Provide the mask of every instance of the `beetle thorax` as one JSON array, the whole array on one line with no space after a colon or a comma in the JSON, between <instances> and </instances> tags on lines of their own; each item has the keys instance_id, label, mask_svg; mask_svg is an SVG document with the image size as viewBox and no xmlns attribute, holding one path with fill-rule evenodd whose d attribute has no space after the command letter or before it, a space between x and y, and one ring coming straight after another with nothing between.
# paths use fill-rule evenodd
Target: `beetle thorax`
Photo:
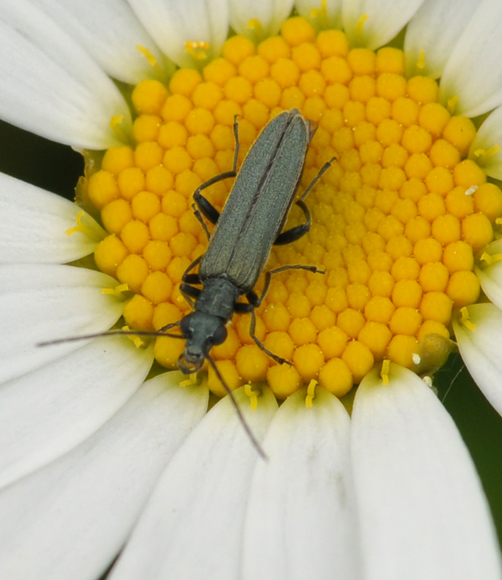
<instances>
[{"instance_id":1,"label":"beetle thorax","mask_svg":"<svg viewBox=\"0 0 502 580\"><path fill-rule=\"evenodd\" d=\"M241 291L233 282L222 276L204 280L204 286L195 304L195 310L221 318L227 321L232 318L234 311L234 306L237 300L242 293Z\"/></svg>"}]
</instances>

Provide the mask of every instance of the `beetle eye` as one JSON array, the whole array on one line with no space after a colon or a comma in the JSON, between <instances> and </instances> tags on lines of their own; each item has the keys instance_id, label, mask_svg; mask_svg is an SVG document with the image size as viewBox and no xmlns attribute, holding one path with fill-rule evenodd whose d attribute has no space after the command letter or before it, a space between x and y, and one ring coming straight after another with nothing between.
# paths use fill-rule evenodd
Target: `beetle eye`
<instances>
[{"instance_id":1,"label":"beetle eye","mask_svg":"<svg viewBox=\"0 0 502 580\"><path fill-rule=\"evenodd\" d=\"M182 334L185 339L190 338L191 338L193 333L190 325L191 321L191 316L190 314L181 319L180 324L180 329Z\"/></svg>"},{"instance_id":2,"label":"beetle eye","mask_svg":"<svg viewBox=\"0 0 502 580\"><path fill-rule=\"evenodd\" d=\"M223 343L226 339L228 334L226 328L223 324L217 328L213 334L212 339L213 346L214 345L219 345Z\"/></svg>"}]
</instances>

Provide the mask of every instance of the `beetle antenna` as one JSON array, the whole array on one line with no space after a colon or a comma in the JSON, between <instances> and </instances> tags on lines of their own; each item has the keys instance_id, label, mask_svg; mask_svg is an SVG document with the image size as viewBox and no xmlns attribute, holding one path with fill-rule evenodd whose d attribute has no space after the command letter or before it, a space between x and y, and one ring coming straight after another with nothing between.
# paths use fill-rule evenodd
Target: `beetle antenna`
<instances>
[{"instance_id":1,"label":"beetle antenna","mask_svg":"<svg viewBox=\"0 0 502 580\"><path fill-rule=\"evenodd\" d=\"M64 338L37 343L37 346L41 347L63 343L101 337L118 335L131 336L144 336L169 337L182 339L186 337L181 335L169 333L164 331L173 327L179 325L179 321L165 326L161 329L154 331L126 330L117 329L103 332Z\"/></svg>"},{"instance_id":2,"label":"beetle antenna","mask_svg":"<svg viewBox=\"0 0 502 580\"><path fill-rule=\"evenodd\" d=\"M241 423L255 449L264 460L268 460L268 457L254 435L241 410L237 402L233 393L223 378L213 359L208 355L205 356L220 381L231 400Z\"/></svg>"}]
</instances>

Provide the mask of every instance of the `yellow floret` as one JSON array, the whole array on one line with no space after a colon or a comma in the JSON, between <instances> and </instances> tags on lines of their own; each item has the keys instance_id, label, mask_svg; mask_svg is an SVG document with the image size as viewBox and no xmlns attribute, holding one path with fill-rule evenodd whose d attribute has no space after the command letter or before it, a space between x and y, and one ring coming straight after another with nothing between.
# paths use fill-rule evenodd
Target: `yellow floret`
<instances>
[{"instance_id":1,"label":"yellow floret","mask_svg":"<svg viewBox=\"0 0 502 580\"><path fill-rule=\"evenodd\" d=\"M161 126L162 120L158 115L141 114L134 122L133 127L133 135L134 139L137 143L149 141L157 140Z\"/></svg>"},{"instance_id":2,"label":"yellow floret","mask_svg":"<svg viewBox=\"0 0 502 580\"><path fill-rule=\"evenodd\" d=\"M174 94L167 98L160 112L162 119L167 122L171 121L182 122L186 117L193 106L190 100L186 96L179 94Z\"/></svg>"},{"instance_id":3,"label":"yellow floret","mask_svg":"<svg viewBox=\"0 0 502 580\"><path fill-rule=\"evenodd\" d=\"M140 254L148 242L150 238L148 226L137 220L132 220L126 224L122 230L121 234L121 238L124 244L130 253Z\"/></svg>"},{"instance_id":4,"label":"yellow floret","mask_svg":"<svg viewBox=\"0 0 502 580\"><path fill-rule=\"evenodd\" d=\"M337 397L342 397L350 391L354 382L352 374L346 362L339 358L328 361L321 369L319 375L319 384Z\"/></svg>"},{"instance_id":5,"label":"yellow floret","mask_svg":"<svg viewBox=\"0 0 502 580\"><path fill-rule=\"evenodd\" d=\"M148 170L146 174L146 189L151 192L160 195L166 192L172 188L174 180L172 174L164 167L159 165Z\"/></svg>"},{"instance_id":6,"label":"yellow floret","mask_svg":"<svg viewBox=\"0 0 502 580\"><path fill-rule=\"evenodd\" d=\"M484 184L486 181L486 176L481 168L472 160L466 159L455 166L453 170L453 177L456 186L461 186L467 188L478 185Z\"/></svg>"},{"instance_id":7,"label":"yellow floret","mask_svg":"<svg viewBox=\"0 0 502 580\"><path fill-rule=\"evenodd\" d=\"M480 291L480 283L478 278L472 271L460 271L452 274L448 285L447 292L448 297L452 300L455 307L460 308L475 303L479 297Z\"/></svg>"},{"instance_id":8,"label":"yellow floret","mask_svg":"<svg viewBox=\"0 0 502 580\"><path fill-rule=\"evenodd\" d=\"M408 280L404 279L398 281L394 287L392 295L392 301L396 307L405 307L418 308L422 295L422 286L415 280Z\"/></svg>"},{"instance_id":9,"label":"yellow floret","mask_svg":"<svg viewBox=\"0 0 502 580\"><path fill-rule=\"evenodd\" d=\"M300 384L300 376L295 367L287 365L274 365L267 370L266 376L268 384L275 396L279 399L285 399L299 388Z\"/></svg>"},{"instance_id":10,"label":"yellow floret","mask_svg":"<svg viewBox=\"0 0 502 580\"><path fill-rule=\"evenodd\" d=\"M236 356L235 362L237 370L244 382L256 382L265 379L270 360L268 357L257 345L253 344L254 345L245 345L240 348Z\"/></svg>"},{"instance_id":11,"label":"yellow floret","mask_svg":"<svg viewBox=\"0 0 502 580\"><path fill-rule=\"evenodd\" d=\"M474 212L474 196L466 195L466 187L455 187L455 188L447 194L445 201L448 212L457 218L461 219Z\"/></svg>"},{"instance_id":12,"label":"yellow floret","mask_svg":"<svg viewBox=\"0 0 502 580\"><path fill-rule=\"evenodd\" d=\"M342 31L336 30L326 30L321 32L317 35L316 44L323 58L335 55L340 56L346 56L349 51L349 45L347 37Z\"/></svg>"},{"instance_id":13,"label":"yellow floret","mask_svg":"<svg viewBox=\"0 0 502 580\"><path fill-rule=\"evenodd\" d=\"M213 82L207 82L203 83L201 82L195 89L191 99L196 107L210 109L212 111L223 98L223 92L221 87L217 84Z\"/></svg>"},{"instance_id":14,"label":"yellow floret","mask_svg":"<svg viewBox=\"0 0 502 580\"><path fill-rule=\"evenodd\" d=\"M420 272L419 281L424 292L436 291L441 292L445 291L449 280L449 271L447 267L440 262L428 262L423 265Z\"/></svg>"},{"instance_id":15,"label":"yellow floret","mask_svg":"<svg viewBox=\"0 0 502 580\"><path fill-rule=\"evenodd\" d=\"M437 101L438 93L438 86L435 80L428 77L417 76L409 79L407 88L408 96L419 104L427 104Z\"/></svg>"},{"instance_id":16,"label":"yellow floret","mask_svg":"<svg viewBox=\"0 0 502 580\"><path fill-rule=\"evenodd\" d=\"M136 167L132 167L124 170L117 177L117 182L120 194L125 200L130 200L139 192L145 188L145 176L142 170Z\"/></svg>"},{"instance_id":17,"label":"yellow floret","mask_svg":"<svg viewBox=\"0 0 502 580\"><path fill-rule=\"evenodd\" d=\"M473 140L476 134L476 129L472 121L466 117L459 116L455 116L450 118L443 131L442 137L459 150L460 154L462 157L466 155Z\"/></svg>"},{"instance_id":18,"label":"yellow floret","mask_svg":"<svg viewBox=\"0 0 502 580\"><path fill-rule=\"evenodd\" d=\"M368 100L366 107L366 120L378 126L383 120L390 118L391 114L391 103L387 99L380 97L373 97Z\"/></svg>"},{"instance_id":19,"label":"yellow floret","mask_svg":"<svg viewBox=\"0 0 502 580\"><path fill-rule=\"evenodd\" d=\"M163 106L169 93L165 86L157 80L144 80L137 85L133 91L132 96L132 101L135 109L138 114L147 114L158 115L162 109Z\"/></svg>"},{"instance_id":20,"label":"yellow floret","mask_svg":"<svg viewBox=\"0 0 502 580\"><path fill-rule=\"evenodd\" d=\"M103 224L107 231L114 234L120 234L123 228L132 218L132 213L130 205L128 202L122 199L118 199L111 202L102 209L101 216Z\"/></svg>"},{"instance_id":21,"label":"yellow floret","mask_svg":"<svg viewBox=\"0 0 502 580\"><path fill-rule=\"evenodd\" d=\"M405 307L398 307L393 314L389 324L390 329L394 335L400 334L405 335L415 335L418 331L422 322L422 316L415 308Z\"/></svg>"},{"instance_id":22,"label":"yellow floret","mask_svg":"<svg viewBox=\"0 0 502 580\"><path fill-rule=\"evenodd\" d=\"M398 99L406 96L406 91L407 87L406 80L401 75L387 72L383 72L377 77L376 88L376 92L379 97L382 97L392 102Z\"/></svg>"},{"instance_id":23,"label":"yellow floret","mask_svg":"<svg viewBox=\"0 0 502 580\"><path fill-rule=\"evenodd\" d=\"M168 302L164 302L154 307L154 312L152 322L153 327L156 331L171 323L177 322L181 319L182 315L180 310L175 305Z\"/></svg>"},{"instance_id":24,"label":"yellow floret","mask_svg":"<svg viewBox=\"0 0 502 580\"><path fill-rule=\"evenodd\" d=\"M100 242L96 248L94 255L97 267L103 272L109 275L114 276L118 266L119 266L128 254L128 250L120 239L114 235L110 235Z\"/></svg>"},{"instance_id":25,"label":"yellow floret","mask_svg":"<svg viewBox=\"0 0 502 580\"><path fill-rule=\"evenodd\" d=\"M425 238L417 241L414 247L414 255L417 262L421 265L431 262L440 262L443 252L443 250L440 242L433 238Z\"/></svg>"},{"instance_id":26,"label":"yellow floret","mask_svg":"<svg viewBox=\"0 0 502 580\"><path fill-rule=\"evenodd\" d=\"M134 159L135 165L144 171L146 171L151 168L158 165L162 162L164 151L157 142L144 142L137 145L134 155Z\"/></svg>"},{"instance_id":27,"label":"yellow floret","mask_svg":"<svg viewBox=\"0 0 502 580\"><path fill-rule=\"evenodd\" d=\"M463 241L451 242L445 249L442 262L448 269L450 273L463 270L472 270L474 264L473 251L471 246L467 243Z\"/></svg>"},{"instance_id":28,"label":"yellow floret","mask_svg":"<svg viewBox=\"0 0 502 580\"><path fill-rule=\"evenodd\" d=\"M290 47L282 37L278 36L274 36L268 38L260 43L258 46L258 54L271 64L280 58L290 58Z\"/></svg>"},{"instance_id":29,"label":"yellow floret","mask_svg":"<svg viewBox=\"0 0 502 580\"><path fill-rule=\"evenodd\" d=\"M317 344L320 346L327 360L336 357L340 357L345 349L348 339L347 334L337 326L331 326L321 331L317 337Z\"/></svg>"},{"instance_id":30,"label":"yellow floret","mask_svg":"<svg viewBox=\"0 0 502 580\"><path fill-rule=\"evenodd\" d=\"M362 48L354 48L347 54L347 61L355 75L372 75L375 73L376 65L376 56L374 52L368 49ZM345 56L347 52L344 52L338 56Z\"/></svg>"},{"instance_id":31,"label":"yellow floret","mask_svg":"<svg viewBox=\"0 0 502 580\"><path fill-rule=\"evenodd\" d=\"M443 325L435 321L427 320L423 322L423 323L418 333L417 337L420 343L427 335L437 334L447 339L449 338L449 333L447 328Z\"/></svg>"},{"instance_id":32,"label":"yellow floret","mask_svg":"<svg viewBox=\"0 0 502 580\"><path fill-rule=\"evenodd\" d=\"M440 137L450 118L450 113L441 104L434 102L428 102L421 107L418 116L418 124L425 129L435 137Z\"/></svg>"},{"instance_id":33,"label":"yellow floret","mask_svg":"<svg viewBox=\"0 0 502 580\"><path fill-rule=\"evenodd\" d=\"M236 66L246 58L255 54L255 45L250 40L243 36L235 36L228 39L224 44L222 50L222 55L224 59Z\"/></svg>"},{"instance_id":34,"label":"yellow floret","mask_svg":"<svg viewBox=\"0 0 502 580\"><path fill-rule=\"evenodd\" d=\"M307 20L301 17L293 17L295 18L290 18L283 22L281 26L281 34L283 39L291 46L297 46L305 42L312 42L315 40L316 34L315 30Z\"/></svg>"},{"instance_id":35,"label":"yellow floret","mask_svg":"<svg viewBox=\"0 0 502 580\"><path fill-rule=\"evenodd\" d=\"M366 305L364 312L365 317L369 321L387 324L390 320L395 309L393 302L388 297L382 296L373 296Z\"/></svg>"},{"instance_id":36,"label":"yellow floret","mask_svg":"<svg viewBox=\"0 0 502 580\"><path fill-rule=\"evenodd\" d=\"M291 336L288 332L280 331L268 333L263 342L264 346L272 353L288 361L291 361L294 353L295 345Z\"/></svg>"},{"instance_id":37,"label":"yellow floret","mask_svg":"<svg viewBox=\"0 0 502 580\"><path fill-rule=\"evenodd\" d=\"M152 327L152 322L154 309L152 303L141 295L136 294L128 303L125 307L123 315L126 323L129 327L140 330L150 330Z\"/></svg>"},{"instance_id":38,"label":"yellow floret","mask_svg":"<svg viewBox=\"0 0 502 580\"><path fill-rule=\"evenodd\" d=\"M135 254L129 254L117 268L117 278L123 283L127 284L130 290L137 293L141 290L141 287L148 274L148 265L143 257Z\"/></svg>"},{"instance_id":39,"label":"yellow floret","mask_svg":"<svg viewBox=\"0 0 502 580\"><path fill-rule=\"evenodd\" d=\"M103 209L107 204L119 197L119 191L116 180L114 175L107 171L101 170L91 175L89 179L88 186L88 194L91 201L99 210Z\"/></svg>"},{"instance_id":40,"label":"yellow floret","mask_svg":"<svg viewBox=\"0 0 502 580\"><path fill-rule=\"evenodd\" d=\"M293 358L294 363L296 368L304 380L307 381L318 376L319 371L324 363L324 354L317 344L307 344L298 347L295 351Z\"/></svg>"},{"instance_id":41,"label":"yellow floret","mask_svg":"<svg viewBox=\"0 0 502 580\"><path fill-rule=\"evenodd\" d=\"M263 318L266 326L269 331L285 331L288 329L290 322L290 315L286 307L282 304L270 304L263 313Z\"/></svg>"},{"instance_id":42,"label":"yellow floret","mask_svg":"<svg viewBox=\"0 0 502 580\"><path fill-rule=\"evenodd\" d=\"M126 146L116 147L108 149L105 154L102 161L101 168L117 176L122 171L134 165L134 152L130 147Z\"/></svg>"},{"instance_id":43,"label":"yellow floret","mask_svg":"<svg viewBox=\"0 0 502 580\"><path fill-rule=\"evenodd\" d=\"M472 248L474 252L477 252L493 240L493 229L490 220L482 213L475 213L465 217L462 221L462 237Z\"/></svg>"},{"instance_id":44,"label":"yellow floret","mask_svg":"<svg viewBox=\"0 0 502 580\"><path fill-rule=\"evenodd\" d=\"M433 320L447 326L450 322L453 303L451 299L445 294L441 292L429 292L424 294L420 307L420 312L424 319Z\"/></svg>"},{"instance_id":45,"label":"yellow floret","mask_svg":"<svg viewBox=\"0 0 502 580\"><path fill-rule=\"evenodd\" d=\"M166 274L162 272L153 272L148 274L143 283L141 289L142 294L154 304L160 304L160 303L168 300L172 291L172 282Z\"/></svg>"},{"instance_id":46,"label":"yellow floret","mask_svg":"<svg viewBox=\"0 0 502 580\"><path fill-rule=\"evenodd\" d=\"M291 56L293 61L298 66L299 70L303 72L319 68L321 63L321 56L319 51L314 45L309 42L305 42L292 48Z\"/></svg>"},{"instance_id":47,"label":"yellow floret","mask_svg":"<svg viewBox=\"0 0 502 580\"><path fill-rule=\"evenodd\" d=\"M397 75L402 75L404 72L404 54L402 50L390 47L385 47L378 50L376 57L376 71L379 73L393 73Z\"/></svg>"},{"instance_id":48,"label":"yellow floret","mask_svg":"<svg viewBox=\"0 0 502 580\"><path fill-rule=\"evenodd\" d=\"M183 353L185 346L184 341L169 337L160 337L156 339L154 347L154 356L156 361L163 366L167 368L178 368L178 359Z\"/></svg>"},{"instance_id":49,"label":"yellow floret","mask_svg":"<svg viewBox=\"0 0 502 580\"><path fill-rule=\"evenodd\" d=\"M454 188L453 178L451 173L446 167L436 167L428 173L425 181L428 191L437 193L444 196Z\"/></svg>"},{"instance_id":50,"label":"yellow floret","mask_svg":"<svg viewBox=\"0 0 502 580\"><path fill-rule=\"evenodd\" d=\"M236 67L229 61L223 58L219 58L214 60L205 67L203 71L203 75L205 80L216 84L221 87L233 76L237 74Z\"/></svg>"},{"instance_id":51,"label":"yellow floret","mask_svg":"<svg viewBox=\"0 0 502 580\"><path fill-rule=\"evenodd\" d=\"M388 344L392 337L391 331L386 324L378 323L380 322L368 321L358 335L358 341L367 346L373 355L377 360L381 360L385 353Z\"/></svg>"},{"instance_id":52,"label":"yellow floret","mask_svg":"<svg viewBox=\"0 0 502 580\"><path fill-rule=\"evenodd\" d=\"M406 97L401 97L392 103L392 118L405 127L408 127L417 123L420 108L416 102Z\"/></svg>"},{"instance_id":53,"label":"yellow floret","mask_svg":"<svg viewBox=\"0 0 502 580\"><path fill-rule=\"evenodd\" d=\"M168 265L171 259L172 253L167 243L163 241L153 240L148 242L144 249L143 254L146 261L150 269L154 271L159 270L164 270Z\"/></svg>"},{"instance_id":54,"label":"yellow floret","mask_svg":"<svg viewBox=\"0 0 502 580\"><path fill-rule=\"evenodd\" d=\"M387 350L387 356L391 361L407 368L411 368L414 364L412 356L418 353L418 343L415 337L407 335L395 335L392 339Z\"/></svg>"},{"instance_id":55,"label":"yellow floret","mask_svg":"<svg viewBox=\"0 0 502 580\"><path fill-rule=\"evenodd\" d=\"M144 191L137 194L132 200L131 205L133 217L147 224L156 214L158 214L161 208L161 204L159 198L155 194L148 191Z\"/></svg>"},{"instance_id":56,"label":"yellow floret","mask_svg":"<svg viewBox=\"0 0 502 580\"><path fill-rule=\"evenodd\" d=\"M240 377L235 364L229 360L217 360L215 363L227 387L232 391L241 386L243 381ZM218 397L226 396L227 392L223 385L211 366L209 366L208 371L207 386L212 393Z\"/></svg>"},{"instance_id":57,"label":"yellow floret","mask_svg":"<svg viewBox=\"0 0 502 580\"><path fill-rule=\"evenodd\" d=\"M491 183L486 183L479 186L472 197L474 202L474 210L478 212L482 212L485 216L493 222L496 219L502 215L502 192L499 187Z\"/></svg>"},{"instance_id":58,"label":"yellow floret","mask_svg":"<svg viewBox=\"0 0 502 580\"><path fill-rule=\"evenodd\" d=\"M199 72L194 69L178 69L172 77L169 86L170 92L174 94L175 93L181 94L188 97L192 95L197 86L202 82L202 77Z\"/></svg>"},{"instance_id":59,"label":"yellow floret","mask_svg":"<svg viewBox=\"0 0 502 580\"><path fill-rule=\"evenodd\" d=\"M347 365L352 374L355 383L360 382L365 375L370 371L374 364L374 357L369 348L364 343L354 340L349 342L342 356L342 359Z\"/></svg>"}]
</instances>

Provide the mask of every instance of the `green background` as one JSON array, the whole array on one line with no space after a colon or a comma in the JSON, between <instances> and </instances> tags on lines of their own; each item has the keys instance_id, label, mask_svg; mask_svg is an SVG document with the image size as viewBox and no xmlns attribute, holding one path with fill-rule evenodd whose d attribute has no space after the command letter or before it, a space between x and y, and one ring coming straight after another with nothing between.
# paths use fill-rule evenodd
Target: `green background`
<instances>
[{"instance_id":1,"label":"green background","mask_svg":"<svg viewBox=\"0 0 502 580\"><path fill-rule=\"evenodd\" d=\"M443 370L436 375L435 384L439 392L439 396L454 419L474 459L491 507L501 544L502 546L502 419L490 406L473 381L458 355L453 355ZM0 121L0 171L11 175L72 200L76 183L83 170L82 157L68 147L45 140Z\"/></svg>"}]
</instances>

